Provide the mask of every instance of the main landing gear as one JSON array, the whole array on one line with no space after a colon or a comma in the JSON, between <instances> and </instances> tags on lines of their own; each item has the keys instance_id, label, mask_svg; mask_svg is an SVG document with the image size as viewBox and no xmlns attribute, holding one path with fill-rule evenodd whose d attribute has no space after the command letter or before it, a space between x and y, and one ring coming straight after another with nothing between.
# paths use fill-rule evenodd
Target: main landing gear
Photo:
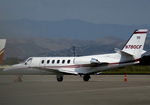
<instances>
[{"instance_id":1,"label":"main landing gear","mask_svg":"<svg viewBox=\"0 0 150 105\"><path fill-rule=\"evenodd\" d=\"M63 80L63 75L57 75L56 77L58 82L62 82Z\"/></svg>"},{"instance_id":2,"label":"main landing gear","mask_svg":"<svg viewBox=\"0 0 150 105\"><path fill-rule=\"evenodd\" d=\"M90 75L84 75L83 77L83 81L89 81L90 77L91 79Z\"/></svg>"},{"instance_id":3,"label":"main landing gear","mask_svg":"<svg viewBox=\"0 0 150 105\"><path fill-rule=\"evenodd\" d=\"M58 82L62 82L63 80L63 75L57 75L56 77ZM88 74L84 75L83 76L83 81L89 81L90 77L91 79L90 75L86 75Z\"/></svg>"}]
</instances>

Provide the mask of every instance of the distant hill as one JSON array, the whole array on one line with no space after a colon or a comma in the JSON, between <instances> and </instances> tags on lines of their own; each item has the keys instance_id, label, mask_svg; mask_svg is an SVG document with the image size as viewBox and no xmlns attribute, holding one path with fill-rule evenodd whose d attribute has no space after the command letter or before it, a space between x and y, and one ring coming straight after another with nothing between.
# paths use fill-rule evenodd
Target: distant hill
<instances>
[{"instance_id":1,"label":"distant hill","mask_svg":"<svg viewBox=\"0 0 150 105\"><path fill-rule=\"evenodd\" d=\"M139 25L141 26L135 25L126 25L108 24L99 24L89 23L84 21L76 20L68 20L51 22L49 21L36 21L24 19L25 20L20 20L4 21L0 21L0 37L13 37L18 36L22 37L24 36L33 37L37 37L56 38L67 38L76 39L89 40L93 39L94 40L98 38L105 37L109 36L116 37L124 39L127 39L134 30L140 28L145 28L150 29L150 25Z\"/></svg>"},{"instance_id":2,"label":"distant hill","mask_svg":"<svg viewBox=\"0 0 150 105\"><path fill-rule=\"evenodd\" d=\"M116 38L107 37L94 40L82 40L64 39L66 38L61 39L57 39L41 38L25 37L27 38L9 38L7 39L6 52L5 57L8 58L14 57L16 58L25 59L31 56L73 56L73 53L72 46L76 46L76 54L79 55L84 55L97 54L104 53L113 52L114 48L119 48L121 49L123 45L126 41ZM148 38L146 42L146 44L145 48L148 52L149 54L150 50L150 38Z\"/></svg>"}]
</instances>

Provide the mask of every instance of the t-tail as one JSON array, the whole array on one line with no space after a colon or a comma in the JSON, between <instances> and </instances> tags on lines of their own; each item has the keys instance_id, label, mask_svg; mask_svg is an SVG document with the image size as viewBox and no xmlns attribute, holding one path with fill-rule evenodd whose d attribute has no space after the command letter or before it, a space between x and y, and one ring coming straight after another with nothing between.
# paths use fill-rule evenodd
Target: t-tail
<instances>
[{"instance_id":1,"label":"t-tail","mask_svg":"<svg viewBox=\"0 0 150 105\"><path fill-rule=\"evenodd\" d=\"M0 64L1 64L3 59L5 47L6 41L6 39L0 39Z\"/></svg>"},{"instance_id":2,"label":"t-tail","mask_svg":"<svg viewBox=\"0 0 150 105\"><path fill-rule=\"evenodd\" d=\"M145 42L145 41L148 31L147 29L139 29L135 31L125 45L121 51L128 54L133 56L135 58L141 58L141 57L146 51L143 50Z\"/></svg>"}]
</instances>

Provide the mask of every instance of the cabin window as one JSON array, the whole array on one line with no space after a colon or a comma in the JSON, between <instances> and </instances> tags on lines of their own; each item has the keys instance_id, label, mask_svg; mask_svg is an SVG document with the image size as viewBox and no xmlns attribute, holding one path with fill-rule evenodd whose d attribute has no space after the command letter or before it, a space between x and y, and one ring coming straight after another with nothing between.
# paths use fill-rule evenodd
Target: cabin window
<instances>
[{"instance_id":1,"label":"cabin window","mask_svg":"<svg viewBox=\"0 0 150 105\"><path fill-rule=\"evenodd\" d=\"M67 62L69 65L70 61L70 60L68 60Z\"/></svg>"},{"instance_id":2,"label":"cabin window","mask_svg":"<svg viewBox=\"0 0 150 105\"><path fill-rule=\"evenodd\" d=\"M62 60L63 65L65 62L65 60Z\"/></svg>"},{"instance_id":3,"label":"cabin window","mask_svg":"<svg viewBox=\"0 0 150 105\"><path fill-rule=\"evenodd\" d=\"M50 60L47 60L47 64L51 63L50 62Z\"/></svg>"},{"instance_id":4,"label":"cabin window","mask_svg":"<svg viewBox=\"0 0 150 105\"><path fill-rule=\"evenodd\" d=\"M44 64L44 60L42 60L41 63Z\"/></svg>"},{"instance_id":5,"label":"cabin window","mask_svg":"<svg viewBox=\"0 0 150 105\"><path fill-rule=\"evenodd\" d=\"M60 60L57 60L57 64L61 63L60 62Z\"/></svg>"},{"instance_id":6,"label":"cabin window","mask_svg":"<svg viewBox=\"0 0 150 105\"><path fill-rule=\"evenodd\" d=\"M52 64L56 63L55 62L55 60L52 60Z\"/></svg>"}]
</instances>

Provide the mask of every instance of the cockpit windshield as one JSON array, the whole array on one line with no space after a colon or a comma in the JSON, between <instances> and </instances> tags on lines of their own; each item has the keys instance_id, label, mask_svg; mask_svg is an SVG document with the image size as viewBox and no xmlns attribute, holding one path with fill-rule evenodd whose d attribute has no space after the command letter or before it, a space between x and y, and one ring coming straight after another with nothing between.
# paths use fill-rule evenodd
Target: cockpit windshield
<instances>
[{"instance_id":1,"label":"cockpit windshield","mask_svg":"<svg viewBox=\"0 0 150 105\"><path fill-rule=\"evenodd\" d=\"M32 61L32 57L28 58L25 62L25 65L30 64Z\"/></svg>"}]
</instances>

